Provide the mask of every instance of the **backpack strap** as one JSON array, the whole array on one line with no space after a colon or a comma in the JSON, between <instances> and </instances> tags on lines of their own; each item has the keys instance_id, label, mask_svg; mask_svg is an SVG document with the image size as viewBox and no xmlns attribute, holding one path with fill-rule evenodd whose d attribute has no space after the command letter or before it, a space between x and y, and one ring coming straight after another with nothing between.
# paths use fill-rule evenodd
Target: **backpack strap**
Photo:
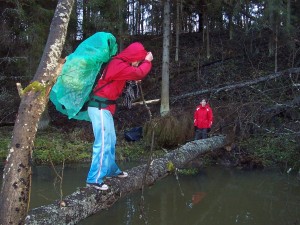
<instances>
[{"instance_id":1,"label":"backpack strap","mask_svg":"<svg viewBox=\"0 0 300 225\"><path fill-rule=\"evenodd\" d=\"M116 101L114 100L109 100L104 98L100 99L101 97L96 96L92 93L95 92L96 92L100 90L109 84L113 82L113 79L102 86L98 88L93 90L90 95L89 98L82 107L80 111L80 112L85 111L87 111L87 109L89 106L94 107L96 107L100 109L103 108L107 107L107 105L114 104L116 104Z\"/></svg>"},{"instance_id":2,"label":"backpack strap","mask_svg":"<svg viewBox=\"0 0 300 225\"><path fill-rule=\"evenodd\" d=\"M88 103L88 106L92 107L96 107L100 109L102 108L106 108L109 104L110 105L116 104L116 100L111 100L97 96L93 95L90 99Z\"/></svg>"},{"instance_id":3,"label":"backpack strap","mask_svg":"<svg viewBox=\"0 0 300 225\"><path fill-rule=\"evenodd\" d=\"M109 81L105 84L102 86L98 88L93 90L94 94L95 93L102 89L109 84L113 82L113 80Z\"/></svg>"}]
</instances>

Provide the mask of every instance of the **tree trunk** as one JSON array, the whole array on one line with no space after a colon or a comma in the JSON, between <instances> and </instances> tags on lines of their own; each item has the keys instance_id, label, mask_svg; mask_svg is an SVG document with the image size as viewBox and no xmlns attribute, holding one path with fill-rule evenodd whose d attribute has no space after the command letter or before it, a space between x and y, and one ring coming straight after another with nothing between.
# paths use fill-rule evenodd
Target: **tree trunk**
<instances>
[{"instance_id":1,"label":"tree trunk","mask_svg":"<svg viewBox=\"0 0 300 225\"><path fill-rule=\"evenodd\" d=\"M209 25L210 25L209 21L208 14L206 14L206 58L209 59L210 59L211 56L210 51L210 30Z\"/></svg>"},{"instance_id":2,"label":"tree trunk","mask_svg":"<svg viewBox=\"0 0 300 225\"><path fill-rule=\"evenodd\" d=\"M162 82L161 101L160 112L161 116L164 116L168 114L170 110L169 105L169 55L170 35L170 0L165 0L164 5L164 14L163 35L163 47L162 78Z\"/></svg>"},{"instance_id":3,"label":"tree trunk","mask_svg":"<svg viewBox=\"0 0 300 225\"><path fill-rule=\"evenodd\" d=\"M38 130L44 130L48 128L49 126L50 121L51 119L49 113L48 108L46 105L45 109L42 114L38 124Z\"/></svg>"},{"instance_id":4,"label":"tree trunk","mask_svg":"<svg viewBox=\"0 0 300 225\"><path fill-rule=\"evenodd\" d=\"M286 29L288 34L290 35L291 27L291 0L287 0L287 7L286 12L287 10L286 17Z\"/></svg>"},{"instance_id":5,"label":"tree trunk","mask_svg":"<svg viewBox=\"0 0 300 225\"><path fill-rule=\"evenodd\" d=\"M3 181L0 199L0 224L6 225L9 224L24 224L24 220L26 216L28 209L30 197L31 179L31 158L33 146L39 120L44 110L48 100L48 95L59 70L58 63L66 36L69 19L74 0L59 0L51 25L50 31L45 49L33 81L29 86L25 88L20 105L13 132L13 135L3 175Z\"/></svg>"},{"instance_id":6,"label":"tree trunk","mask_svg":"<svg viewBox=\"0 0 300 225\"><path fill-rule=\"evenodd\" d=\"M179 56L179 42L180 26L180 12L179 14L180 8L181 0L177 0L176 5L176 48L175 57L175 61L178 62Z\"/></svg>"},{"instance_id":7,"label":"tree trunk","mask_svg":"<svg viewBox=\"0 0 300 225\"><path fill-rule=\"evenodd\" d=\"M115 202L133 192L141 189L144 173L147 166L146 164L132 168L132 169L128 171L129 175L126 179L113 178L109 180L110 182L110 189L107 191L97 191L96 189L83 187L77 191L63 199L64 206L58 201L52 204L36 208L30 211L26 220L26 225L40 224L53 224L57 225L62 224L76 224L81 220L104 209L111 207ZM149 186L170 174L170 169L182 168L189 162L197 157L202 153L220 148L226 144L225 137L223 136L214 136L214 137L202 140L194 141L190 142L171 152L166 154L165 157L153 160L147 174L145 185Z\"/></svg>"},{"instance_id":8,"label":"tree trunk","mask_svg":"<svg viewBox=\"0 0 300 225\"><path fill-rule=\"evenodd\" d=\"M124 27L124 11L126 10L123 1L120 1L118 5L118 12L119 22L120 20L119 24L119 28L118 32L119 36L119 48L121 52L124 48L124 43L125 35L123 27Z\"/></svg>"}]
</instances>

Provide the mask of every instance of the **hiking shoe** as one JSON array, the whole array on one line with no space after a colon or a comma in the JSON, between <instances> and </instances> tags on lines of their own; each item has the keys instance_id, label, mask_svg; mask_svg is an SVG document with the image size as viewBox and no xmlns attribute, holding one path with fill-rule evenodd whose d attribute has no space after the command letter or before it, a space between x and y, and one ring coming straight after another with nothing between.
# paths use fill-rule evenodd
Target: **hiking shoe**
<instances>
[{"instance_id":1,"label":"hiking shoe","mask_svg":"<svg viewBox=\"0 0 300 225\"><path fill-rule=\"evenodd\" d=\"M125 178L128 177L128 173L126 172L122 172L118 174L117 177L121 178Z\"/></svg>"},{"instance_id":2,"label":"hiking shoe","mask_svg":"<svg viewBox=\"0 0 300 225\"><path fill-rule=\"evenodd\" d=\"M109 189L109 186L103 183L100 184L96 183L87 183L86 187L87 186L88 187L92 187L98 190L103 190L104 191Z\"/></svg>"}]
</instances>

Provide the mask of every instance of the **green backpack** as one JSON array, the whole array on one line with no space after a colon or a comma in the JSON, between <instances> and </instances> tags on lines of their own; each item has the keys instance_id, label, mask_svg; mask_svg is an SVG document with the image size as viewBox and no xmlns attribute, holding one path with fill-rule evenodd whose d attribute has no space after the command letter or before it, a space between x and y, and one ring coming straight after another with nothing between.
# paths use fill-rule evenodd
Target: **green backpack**
<instances>
[{"instance_id":1,"label":"green backpack","mask_svg":"<svg viewBox=\"0 0 300 225\"><path fill-rule=\"evenodd\" d=\"M98 32L93 35L82 42L73 53L66 57L66 61L58 78L50 93L50 99L53 103L58 111L68 116L69 119L73 119L90 121L87 111L83 106L89 100L89 96L92 91L97 76L101 68L102 64L108 62L117 51L117 47L116 38L110 33L102 32Z\"/></svg>"}]
</instances>

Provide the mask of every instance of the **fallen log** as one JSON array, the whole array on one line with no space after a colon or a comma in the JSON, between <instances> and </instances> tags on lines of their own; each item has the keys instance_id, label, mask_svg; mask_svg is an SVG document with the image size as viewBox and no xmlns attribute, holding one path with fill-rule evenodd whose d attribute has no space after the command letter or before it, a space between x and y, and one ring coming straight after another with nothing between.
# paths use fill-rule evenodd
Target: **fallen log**
<instances>
[{"instance_id":1,"label":"fallen log","mask_svg":"<svg viewBox=\"0 0 300 225\"><path fill-rule=\"evenodd\" d=\"M275 105L262 111L262 113L261 114L270 116L274 116L279 114L280 113L284 111L286 111L292 108L298 108L300 105L300 96L296 96L293 100L289 101L286 101L283 103L282 104L278 103Z\"/></svg>"},{"instance_id":2,"label":"fallen log","mask_svg":"<svg viewBox=\"0 0 300 225\"><path fill-rule=\"evenodd\" d=\"M237 83L233 83L229 85L226 86L213 88L201 90L195 92L178 95L175 97L171 97L170 100L171 104L173 104L177 101L188 97L197 96L202 94L213 93L218 93L222 91L228 91L241 88L247 87L263 82L278 78L278 77L285 76L289 78L292 74L296 74L296 75L300 73L300 67L296 67L298 68L292 68L270 74L266 76L257 78L257 79L241 82Z\"/></svg>"},{"instance_id":3,"label":"fallen log","mask_svg":"<svg viewBox=\"0 0 300 225\"><path fill-rule=\"evenodd\" d=\"M62 224L76 224L81 220L104 209L111 207L116 201L135 191L140 190L142 186L143 176L147 165L145 164L133 168L128 171L129 175L126 179L114 178L108 180L110 188L108 191L99 191L93 188L81 187L75 192L63 199L63 202L57 201L52 204L39 207L31 210L25 220L25 224L29 225ZM214 150L220 148L226 144L226 138L223 136L215 136L207 139L189 142L175 150L168 153L162 158L153 160L147 174L145 182L145 186L153 185L154 183L170 174L170 167L178 168L182 168L189 162L194 159L202 153Z\"/></svg>"},{"instance_id":4,"label":"fallen log","mask_svg":"<svg viewBox=\"0 0 300 225\"><path fill-rule=\"evenodd\" d=\"M148 100L144 102L147 104L153 104L161 102L160 101L160 99L154 99L152 100ZM140 102L136 102L132 103L132 106L141 105L145 104L144 103L143 101L138 101Z\"/></svg>"}]
</instances>

